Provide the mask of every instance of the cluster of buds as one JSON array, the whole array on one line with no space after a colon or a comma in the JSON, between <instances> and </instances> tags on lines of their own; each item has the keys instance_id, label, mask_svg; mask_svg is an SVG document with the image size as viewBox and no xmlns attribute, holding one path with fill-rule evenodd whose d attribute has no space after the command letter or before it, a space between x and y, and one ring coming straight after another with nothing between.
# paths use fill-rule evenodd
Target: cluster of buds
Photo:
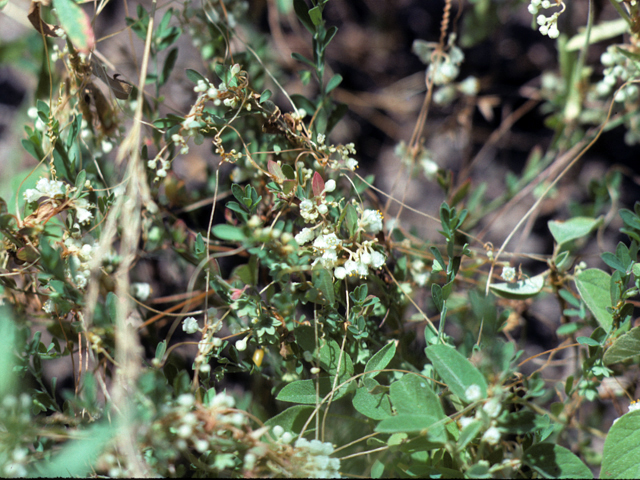
<instances>
[{"instance_id":1,"label":"cluster of buds","mask_svg":"<svg viewBox=\"0 0 640 480\"><path fill-rule=\"evenodd\" d=\"M560 0L553 1L549 0L531 0L528 10L532 15L536 16L536 22L539 27L539 30L542 35L547 35L551 38L554 39L558 37L560 32L557 26L557 22L559 17L564 11L566 7L564 3ZM548 17L542 14L538 14L541 8L546 10L553 7L560 7L560 10L553 13Z\"/></svg>"}]
</instances>

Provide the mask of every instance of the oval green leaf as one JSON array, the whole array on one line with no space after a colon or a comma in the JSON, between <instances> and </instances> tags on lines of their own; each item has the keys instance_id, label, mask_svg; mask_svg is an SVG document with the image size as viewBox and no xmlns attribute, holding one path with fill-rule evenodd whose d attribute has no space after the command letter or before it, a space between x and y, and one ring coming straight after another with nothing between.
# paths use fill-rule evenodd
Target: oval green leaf
<instances>
[{"instance_id":1,"label":"oval green leaf","mask_svg":"<svg viewBox=\"0 0 640 480\"><path fill-rule=\"evenodd\" d=\"M465 402L470 403L481 398L487 398L487 384L482 374L475 368L472 363L452 347L445 345L432 345L425 349L426 354L436 371L455 395ZM480 393L476 398L472 398L476 393ZM479 388L479 392L474 388L474 386Z\"/></svg>"},{"instance_id":2,"label":"oval green leaf","mask_svg":"<svg viewBox=\"0 0 640 480\"><path fill-rule=\"evenodd\" d=\"M245 240L245 236L241 229L231 225L222 224L212 227L212 233L220 239L230 241L240 241Z\"/></svg>"},{"instance_id":3,"label":"oval green leaf","mask_svg":"<svg viewBox=\"0 0 640 480\"><path fill-rule=\"evenodd\" d=\"M610 365L616 363L622 362L637 356L640 355L640 327L635 327L628 332L617 339L605 353L603 360L605 365Z\"/></svg>"},{"instance_id":4,"label":"oval green leaf","mask_svg":"<svg viewBox=\"0 0 640 480\"><path fill-rule=\"evenodd\" d=\"M565 221L549 221L548 224L549 229L556 242L559 246L587 235L594 229L598 227L603 221L602 216L595 219L588 217L576 217Z\"/></svg>"},{"instance_id":5,"label":"oval green leaf","mask_svg":"<svg viewBox=\"0 0 640 480\"><path fill-rule=\"evenodd\" d=\"M376 420L382 420L392 416L391 405L388 394L382 388L375 388L379 385L377 381L373 379L366 379L363 386L358 388L352 402L355 409L367 417Z\"/></svg>"},{"instance_id":6,"label":"oval green leaf","mask_svg":"<svg viewBox=\"0 0 640 480\"><path fill-rule=\"evenodd\" d=\"M544 478L577 478L592 479L593 475L590 469L574 454L569 450L559 445L548 443L539 443L531 447L524 452L523 461Z\"/></svg>"},{"instance_id":7,"label":"oval green leaf","mask_svg":"<svg viewBox=\"0 0 640 480\"><path fill-rule=\"evenodd\" d=\"M583 271L575 277L576 286L582 299L600 325L605 331L609 332L613 321L612 316L607 310L611 303L610 290L610 275L603 271L598 269L588 269Z\"/></svg>"},{"instance_id":8,"label":"oval green leaf","mask_svg":"<svg viewBox=\"0 0 640 480\"><path fill-rule=\"evenodd\" d=\"M370 358L365 367L365 374L364 378L370 378L372 379L380 373L379 371L385 368L393 358L396 352L396 342L392 341L382 348Z\"/></svg>"},{"instance_id":9,"label":"oval green leaf","mask_svg":"<svg viewBox=\"0 0 640 480\"><path fill-rule=\"evenodd\" d=\"M53 4L56 10L61 26L64 30L76 49L85 54L89 54L95 45L95 38L90 19L87 15L76 3L71 0L53 0Z\"/></svg>"},{"instance_id":10,"label":"oval green leaf","mask_svg":"<svg viewBox=\"0 0 640 480\"><path fill-rule=\"evenodd\" d=\"M604 443L603 460L600 474L600 478L613 478L617 479L626 478L640 478L640 411L635 411L626 414L619 418L611 428Z\"/></svg>"},{"instance_id":11,"label":"oval green leaf","mask_svg":"<svg viewBox=\"0 0 640 480\"><path fill-rule=\"evenodd\" d=\"M521 300L533 297L540 293L544 285L546 273L512 283L500 283L490 285L490 288L493 293L501 297L514 300Z\"/></svg>"}]
</instances>

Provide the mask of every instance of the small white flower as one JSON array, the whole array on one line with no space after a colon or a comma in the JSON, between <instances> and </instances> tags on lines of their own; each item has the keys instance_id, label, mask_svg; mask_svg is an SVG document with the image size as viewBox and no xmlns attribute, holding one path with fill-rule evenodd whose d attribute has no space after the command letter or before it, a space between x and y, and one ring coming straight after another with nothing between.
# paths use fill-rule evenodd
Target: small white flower
<instances>
[{"instance_id":1,"label":"small white flower","mask_svg":"<svg viewBox=\"0 0 640 480\"><path fill-rule=\"evenodd\" d=\"M333 192L336 188L336 184L335 180L331 179L325 183L325 186L324 191L328 193Z\"/></svg>"},{"instance_id":2,"label":"small white flower","mask_svg":"<svg viewBox=\"0 0 640 480\"><path fill-rule=\"evenodd\" d=\"M347 275L354 275L357 273L358 269L358 264L354 261L350 259L344 263L344 268Z\"/></svg>"},{"instance_id":3,"label":"small white flower","mask_svg":"<svg viewBox=\"0 0 640 480\"><path fill-rule=\"evenodd\" d=\"M300 245L304 245L305 244L311 240L314 239L316 234L315 231L309 228L303 228L295 237L296 242Z\"/></svg>"},{"instance_id":4,"label":"small white flower","mask_svg":"<svg viewBox=\"0 0 640 480\"><path fill-rule=\"evenodd\" d=\"M482 436L482 441L488 443L489 445L493 445L497 444L500 440L501 434L500 430L496 427L491 426Z\"/></svg>"},{"instance_id":5,"label":"small white flower","mask_svg":"<svg viewBox=\"0 0 640 480\"><path fill-rule=\"evenodd\" d=\"M371 261L370 266L375 269L377 269L381 267L385 264L386 260L386 257L382 254L381 253L376 251L372 251L371 254Z\"/></svg>"},{"instance_id":6,"label":"small white flower","mask_svg":"<svg viewBox=\"0 0 640 480\"><path fill-rule=\"evenodd\" d=\"M185 319L184 318L182 327L184 331L188 334L192 334L197 332L199 328L197 320L193 317L189 317Z\"/></svg>"},{"instance_id":7,"label":"small white flower","mask_svg":"<svg viewBox=\"0 0 640 480\"><path fill-rule=\"evenodd\" d=\"M354 171L358 166L358 161L351 157L346 160L345 165L349 170Z\"/></svg>"},{"instance_id":8,"label":"small white flower","mask_svg":"<svg viewBox=\"0 0 640 480\"><path fill-rule=\"evenodd\" d=\"M245 338L236 342L235 347L238 351L242 352L242 351L246 350L247 346L247 339Z\"/></svg>"},{"instance_id":9,"label":"small white flower","mask_svg":"<svg viewBox=\"0 0 640 480\"><path fill-rule=\"evenodd\" d=\"M482 393L481 389L478 385L474 384L468 387L465 392L465 396L469 402L472 402L480 399L482 395Z\"/></svg>"},{"instance_id":10,"label":"small white flower","mask_svg":"<svg viewBox=\"0 0 640 480\"><path fill-rule=\"evenodd\" d=\"M341 267L337 267L334 271L334 274L335 278L342 280L343 279L346 277L347 273L346 269L344 267L340 266Z\"/></svg>"},{"instance_id":11,"label":"small white flower","mask_svg":"<svg viewBox=\"0 0 640 480\"><path fill-rule=\"evenodd\" d=\"M499 398L493 398L486 402L483 406L483 410L492 418L496 418L500 414L502 407Z\"/></svg>"},{"instance_id":12,"label":"small white flower","mask_svg":"<svg viewBox=\"0 0 640 480\"><path fill-rule=\"evenodd\" d=\"M93 217L93 215L88 209L79 207L76 207L76 215L77 219L80 224L86 224L90 222Z\"/></svg>"},{"instance_id":13,"label":"small white flower","mask_svg":"<svg viewBox=\"0 0 640 480\"><path fill-rule=\"evenodd\" d=\"M513 281L516 277L516 273L515 268L511 267L503 267L502 273L501 274L501 278L508 282L509 282Z\"/></svg>"},{"instance_id":14,"label":"small white flower","mask_svg":"<svg viewBox=\"0 0 640 480\"><path fill-rule=\"evenodd\" d=\"M50 314L54 312L55 308L55 307L51 299L48 299L43 305L43 307L42 307L45 312Z\"/></svg>"},{"instance_id":15,"label":"small white flower","mask_svg":"<svg viewBox=\"0 0 640 480\"><path fill-rule=\"evenodd\" d=\"M381 231L383 227L383 217L380 211L370 209L366 209L362 214L362 216L358 223L360 227L364 229L366 232L375 234Z\"/></svg>"},{"instance_id":16,"label":"small white flower","mask_svg":"<svg viewBox=\"0 0 640 480\"><path fill-rule=\"evenodd\" d=\"M151 286L147 283L137 282L131 284L131 288L132 296L137 299L141 301L146 301L150 297L151 291Z\"/></svg>"},{"instance_id":17,"label":"small white flower","mask_svg":"<svg viewBox=\"0 0 640 480\"><path fill-rule=\"evenodd\" d=\"M333 233L322 235L316 238L313 244L314 248L321 250L335 250L342 243L340 239Z\"/></svg>"},{"instance_id":18,"label":"small white flower","mask_svg":"<svg viewBox=\"0 0 640 480\"><path fill-rule=\"evenodd\" d=\"M42 198L42 193L40 192L36 189L28 189L24 192L24 196L27 202L30 203L37 201L41 196Z\"/></svg>"},{"instance_id":19,"label":"small white flower","mask_svg":"<svg viewBox=\"0 0 640 480\"><path fill-rule=\"evenodd\" d=\"M185 407L189 407L193 406L195 401L195 397L191 394L187 393L188 394L182 394L176 399L176 403L181 406Z\"/></svg>"},{"instance_id":20,"label":"small white flower","mask_svg":"<svg viewBox=\"0 0 640 480\"><path fill-rule=\"evenodd\" d=\"M472 417L470 417L462 416L458 421L460 425L461 429L463 429L465 428L473 422L474 422L474 418Z\"/></svg>"}]
</instances>

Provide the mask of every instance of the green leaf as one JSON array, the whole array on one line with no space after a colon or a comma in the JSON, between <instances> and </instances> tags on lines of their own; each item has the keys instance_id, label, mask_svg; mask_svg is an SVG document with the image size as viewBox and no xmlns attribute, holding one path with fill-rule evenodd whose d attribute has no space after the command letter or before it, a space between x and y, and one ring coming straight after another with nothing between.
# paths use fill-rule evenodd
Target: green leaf
<instances>
[{"instance_id":1,"label":"green leaf","mask_svg":"<svg viewBox=\"0 0 640 480\"><path fill-rule=\"evenodd\" d=\"M433 391L428 384L429 381L414 374L406 374L398 380L390 385L390 398L395 409L398 413L431 415L438 420L444 418L444 413L438 397Z\"/></svg>"},{"instance_id":2,"label":"green leaf","mask_svg":"<svg viewBox=\"0 0 640 480\"><path fill-rule=\"evenodd\" d=\"M377 459L376 459L373 464L371 468L371 475L370 473L371 478L378 479L376 478L381 478L384 472L385 467L384 463Z\"/></svg>"},{"instance_id":3,"label":"green leaf","mask_svg":"<svg viewBox=\"0 0 640 480\"><path fill-rule=\"evenodd\" d=\"M25 150L35 158L36 160L41 161L45 154L40 144L31 138L29 139L22 139L21 142Z\"/></svg>"},{"instance_id":4,"label":"green leaf","mask_svg":"<svg viewBox=\"0 0 640 480\"><path fill-rule=\"evenodd\" d=\"M269 173L276 177L276 178L279 183L283 181L284 179L284 175L280 165L274 161L269 159L267 165Z\"/></svg>"},{"instance_id":5,"label":"green leaf","mask_svg":"<svg viewBox=\"0 0 640 480\"><path fill-rule=\"evenodd\" d=\"M48 477L52 478L61 477L67 478L74 477L86 477L95 471L93 467L99 455L106 447L118 430L118 426L103 422L92 426L84 430L74 432L73 439L64 444L60 450L51 458L40 461L33 466L28 476Z\"/></svg>"},{"instance_id":6,"label":"green leaf","mask_svg":"<svg viewBox=\"0 0 640 480\"><path fill-rule=\"evenodd\" d=\"M436 442L444 442L446 438L443 425L438 423L439 419L432 415L424 414L403 413L381 420L376 427L375 431L381 433L417 433L428 429L429 436L429 440Z\"/></svg>"},{"instance_id":7,"label":"green leaf","mask_svg":"<svg viewBox=\"0 0 640 480\"><path fill-rule=\"evenodd\" d=\"M601 346L601 343L596 340L592 338L583 336L579 336L576 340L579 344L588 345L588 346L597 347Z\"/></svg>"},{"instance_id":8,"label":"green leaf","mask_svg":"<svg viewBox=\"0 0 640 480\"><path fill-rule=\"evenodd\" d=\"M0 318L3 318L0 322L0 371L4 373L0 377L0 398L6 398L6 395L14 393L12 390L15 382L15 376L13 373L13 369L15 361L14 350L19 350L23 347L17 343L17 330L13 320L13 316L11 311L6 304L0 307Z\"/></svg>"},{"instance_id":9,"label":"green leaf","mask_svg":"<svg viewBox=\"0 0 640 480\"><path fill-rule=\"evenodd\" d=\"M301 108L306 111L307 115L314 115L316 108L315 104L308 99L302 95L298 94L291 94L291 98L297 108Z\"/></svg>"},{"instance_id":10,"label":"green leaf","mask_svg":"<svg viewBox=\"0 0 640 480\"><path fill-rule=\"evenodd\" d=\"M116 295L112 292L108 292L106 297L105 304L107 311L108 316L112 323L116 323L117 315L117 307L118 299Z\"/></svg>"},{"instance_id":11,"label":"green leaf","mask_svg":"<svg viewBox=\"0 0 640 480\"><path fill-rule=\"evenodd\" d=\"M470 442L474 440L482 428L483 424L481 420L476 420L467 425L461 432L456 447L459 451L463 451Z\"/></svg>"},{"instance_id":12,"label":"green leaf","mask_svg":"<svg viewBox=\"0 0 640 480\"><path fill-rule=\"evenodd\" d=\"M602 261L610 267L621 272L622 273L626 273L627 268L616 255L610 252L605 252L601 255Z\"/></svg>"},{"instance_id":13,"label":"green leaf","mask_svg":"<svg viewBox=\"0 0 640 480\"><path fill-rule=\"evenodd\" d=\"M230 225L224 224L220 224L212 227L212 233L217 237L223 240L230 241L242 241L246 239L245 235L240 228Z\"/></svg>"},{"instance_id":14,"label":"green leaf","mask_svg":"<svg viewBox=\"0 0 640 480\"><path fill-rule=\"evenodd\" d=\"M617 339L614 342L605 353L603 359L604 365L610 365L616 363L622 362L637 356L640 355L640 327L635 327L628 332Z\"/></svg>"},{"instance_id":15,"label":"green leaf","mask_svg":"<svg viewBox=\"0 0 640 480\"><path fill-rule=\"evenodd\" d=\"M271 98L272 94L273 93L269 90L267 89L262 92L262 93L259 100L259 103L262 104Z\"/></svg>"},{"instance_id":16,"label":"green leaf","mask_svg":"<svg viewBox=\"0 0 640 480\"><path fill-rule=\"evenodd\" d=\"M332 389L333 385L333 377L321 377L317 380L301 380L295 381L285 386L277 395L276 400L293 403L306 404L315 405L318 398L320 402ZM336 400L347 394L348 388L343 388L334 393L333 399ZM319 382L319 396L317 396L316 389L316 382Z\"/></svg>"},{"instance_id":17,"label":"green leaf","mask_svg":"<svg viewBox=\"0 0 640 480\"><path fill-rule=\"evenodd\" d=\"M311 34L314 34L316 29L313 22L310 17L308 7L304 0L293 0L293 4L296 15L300 21Z\"/></svg>"},{"instance_id":18,"label":"green leaf","mask_svg":"<svg viewBox=\"0 0 640 480\"><path fill-rule=\"evenodd\" d=\"M382 420L392 416L391 404L389 399L389 395L382 389L378 389L379 384L375 379L369 378L365 378L364 385L358 388L352 402L353 406L356 410L369 418L376 420Z\"/></svg>"},{"instance_id":19,"label":"green leaf","mask_svg":"<svg viewBox=\"0 0 640 480\"><path fill-rule=\"evenodd\" d=\"M315 67L314 63L302 55L294 51L291 55L294 59L309 66L313 68L315 68Z\"/></svg>"},{"instance_id":20,"label":"green leaf","mask_svg":"<svg viewBox=\"0 0 640 480\"><path fill-rule=\"evenodd\" d=\"M85 54L89 54L95 45L95 38L89 17L76 3L71 0L53 0L53 4L60 22L61 26L76 49Z\"/></svg>"},{"instance_id":21,"label":"green leaf","mask_svg":"<svg viewBox=\"0 0 640 480\"><path fill-rule=\"evenodd\" d=\"M393 358L396 352L396 341L391 341L370 358L365 367L365 373L364 378L370 378L372 379L377 376L380 372L375 370L381 370L385 368Z\"/></svg>"},{"instance_id":22,"label":"green leaf","mask_svg":"<svg viewBox=\"0 0 640 480\"><path fill-rule=\"evenodd\" d=\"M335 295L333 287L333 277L330 271L322 268L312 270L312 280L314 287L318 289L321 292L324 299L328 305L335 305Z\"/></svg>"},{"instance_id":23,"label":"green leaf","mask_svg":"<svg viewBox=\"0 0 640 480\"><path fill-rule=\"evenodd\" d=\"M326 89L326 94L330 92L338 86L342 82L343 78L340 74L336 74L331 78L327 84Z\"/></svg>"},{"instance_id":24,"label":"green leaf","mask_svg":"<svg viewBox=\"0 0 640 480\"><path fill-rule=\"evenodd\" d=\"M350 202L345 208L345 224L350 237L354 235L357 228L358 215L356 209Z\"/></svg>"},{"instance_id":25,"label":"green leaf","mask_svg":"<svg viewBox=\"0 0 640 480\"><path fill-rule=\"evenodd\" d=\"M192 82L197 85L200 80L205 81L203 82L207 83L207 80L203 75L196 71L191 69L186 69L185 73L186 73L187 78Z\"/></svg>"},{"instance_id":26,"label":"green leaf","mask_svg":"<svg viewBox=\"0 0 640 480\"><path fill-rule=\"evenodd\" d=\"M272 427L278 425L282 427L286 431L298 434L300 433L304 425L314 410L314 407L297 405L289 408L277 415L271 418L265 422L265 426L269 426Z\"/></svg>"},{"instance_id":27,"label":"green leaf","mask_svg":"<svg viewBox=\"0 0 640 480\"><path fill-rule=\"evenodd\" d=\"M324 342L320 349L319 354L320 366L332 376L336 375L338 372L338 365L340 362L339 379L340 383L353 375L353 364L351 358L346 352L342 352L339 344L335 341L331 339L321 339L320 342Z\"/></svg>"},{"instance_id":28,"label":"green leaf","mask_svg":"<svg viewBox=\"0 0 640 480\"><path fill-rule=\"evenodd\" d=\"M458 351L451 347L446 345L431 345L424 350L436 371L444 381L452 392L462 400L467 403L487 397L487 384L482 374L462 355ZM479 398L468 398L468 394L472 393L475 390L479 394ZM474 386L479 387L479 392L475 389L470 389Z\"/></svg>"},{"instance_id":29,"label":"green leaf","mask_svg":"<svg viewBox=\"0 0 640 480\"><path fill-rule=\"evenodd\" d=\"M314 26L317 26L322 24L322 9L318 6L316 6L307 11Z\"/></svg>"},{"instance_id":30,"label":"green leaf","mask_svg":"<svg viewBox=\"0 0 640 480\"><path fill-rule=\"evenodd\" d=\"M548 224L549 229L556 242L559 246L587 235L595 228L602 224L604 218L600 217L595 219L587 217L576 217L566 221L549 221Z\"/></svg>"},{"instance_id":31,"label":"green leaf","mask_svg":"<svg viewBox=\"0 0 640 480\"><path fill-rule=\"evenodd\" d=\"M584 303L585 303L600 325L605 331L609 332L613 321L612 314L607 311L607 307L610 307L611 300L610 295L610 281L611 277L604 271L597 269L588 269L583 271L575 277L576 286Z\"/></svg>"},{"instance_id":32,"label":"green leaf","mask_svg":"<svg viewBox=\"0 0 640 480\"><path fill-rule=\"evenodd\" d=\"M172 72L178 57L178 49L179 48L175 47L168 53L163 66L161 74L158 79L158 87L163 86L168 80L171 73Z\"/></svg>"},{"instance_id":33,"label":"green leaf","mask_svg":"<svg viewBox=\"0 0 640 480\"><path fill-rule=\"evenodd\" d=\"M606 21L591 28L591 32L589 38L589 44L593 44L605 40L619 36L627 32L630 26L624 18L617 18L617 19ZM585 47L586 39L586 31L582 31L571 38L564 47L566 51L576 51Z\"/></svg>"},{"instance_id":34,"label":"green leaf","mask_svg":"<svg viewBox=\"0 0 640 480\"><path fill-rule=\"evenodd\" d=\"M438 311L442 312L444 305L444 301L442 291L442 287L438 284L435 283L431 285L431 289L432 299Z\"/></svg>"},{"instance_id":35,"label":"green leaf","mask_svg":"<svg viewBox=\"0 0 640 480\"><path fill-rule=\"evenodd\" d=\"M446 270L446 265L444 260L441 254L437 248L432 246L430 250L434 257L432 265L432 273L435 273Z\"/></svg>"},{"instance_id":36,"label":"green leaf","mask_svg":"<svg viewBox=\"0 0 640 480\"><path fill-rule=\"evenodd\" d=\"M590 479L594 477L591 471L578 457L569 450L557 444L545 443L539 443L531 447L524 452L522 461L545 478L579 478Z\"/></svg>"},{"instance_id":37,"label":"green leaf","mask_svg":"<svg viewBox=\"0 0 640 480\"><path fill-rule=\"evenodd\" d=\"M77 189L73 196L74 199L79 197L82 193L86 180L87 175L85 170L81 170L78 174L76 178L75 185L76 189Z\"/></svg>"},{"instance_id":38,"label":"green leaf","mask_svg":"<svg viewBox=\"0 0 640 480\"><path fill-rule=\"evenodd\" d=\"M53 275L57 280L65 281L64 266L59 252L50 246L48 239L43 237L40 242L41 264L47 272Z\"/></svg>"},{"instance_id":39,"label":"green leaf","mask_svg":"<svg viewBox=\"0 0 640 480\"><path fill-rule=\"evenodd\" d=\"M493 293L501 297L509 299L518 300L534 297L542 291L547 273L546 272L539 275L512 283L500 283L490 285L490 288Z\"/></svg>"},{"instance_id":40,"label":"green leaf","mask_svg":"<svg viewBox=\"0 0 640 480\"><path fill-rule=\"evenodd\" d=\"M600 473L600 478L610 478L614 479L631 478L640 478L640 411L634 411L626 414L618 419L609 431L604 444L602 467Z\"/></svg>"},{"instance_id":41,"label":"green leaf","mask_svg":"<svg viewBox=\"0 0 640 480\"><path fill-rule=\"evenodd\" d=\"M167 348L167 344L166 340L161 341L163 342L159 342L156 348L155 357L156 359L161 360L163 358Z\"/></svg>"}]
</instances>

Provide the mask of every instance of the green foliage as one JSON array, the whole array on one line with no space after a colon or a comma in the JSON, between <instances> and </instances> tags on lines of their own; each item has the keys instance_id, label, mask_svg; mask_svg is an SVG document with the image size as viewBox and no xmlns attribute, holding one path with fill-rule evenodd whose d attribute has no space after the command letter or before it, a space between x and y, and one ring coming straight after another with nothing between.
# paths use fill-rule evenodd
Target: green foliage
<instances>
[{"instance_id":1,"label":"green foliage","mask_svg":"<svg viewBox=\"0 0 640 480\"><path fill-rule=\"evenodd\" d=\"M312 55L292 52L303 88L292 94L281 87L287 79L242 1L139 5L125 24L145 53L137 86L108 73L100 60L88 9L71 0L53 0L53 10L39 2L28 18L34 24L31 71L39 83L21 143L26 153L41 164L14 203L0 198L1 273L0 469L8 476L324 477L367 475L372 477L591 478L599 466L603 478L637 477L638 413L628 413L609 429L601 458L593 434L605 435L601 416L608 379L636 373L640 352L640 328L633 322L640 286L640 204L620 209L623 174L613 169L590 183L587 200L570 204L547 223L553 252L523 252L509 244L512 237L559 189L558 183L604 130L623 125L627 144L640 142L637 35L640 8L628 2L611 2L621 18L596 24L591 13L584 32L570 37L557 28L565 3L532 0L528 7L541 34L557 40L558 71L543 71L535 93L554 137L545 153L536 146L522 170L494 181L505 189L495 193L487 180L473 181L470 166L454 172L438 164L424 123L430 108L441 108L470 136L475 106L488 118L495 98L478 94L485 84L472 77L457 82L467 48L489 37L521 2L472 1L458 25L447 1L438 42L417 39L412 50L425 65L426 94L412 140L396 146L397 169L439 193L438 203L422 208L437 238L425 239L419 223L409 223L404 195L379 189L372 175L358 176L356 143L333 144L349 128L331 134L347 112L342 75L328 68L329 45L340 33L325 17L328 0L277 2L278 12L295 14ZM561 339L551 349L531 357L519 325L537 318L540 304L560 314L545 320ZM484 239L492 223L531 191L536 201L496 249ZM628 239L594 257L587 244L609 232L617 210L620 230ZM585 51L612 36L627 33L629 44L608 46L597 73ZM182 38L188 36L200 57L194 70L177 68L189 46ZM52 361L67 362L73 389L49 372ZM24 66L12 45L0 47L0 60ZM185 86L190 105L174 105L171 96ZM202 168L190 179L183 171L200 160ZM548 373L560 361L565 377Z\"/></svg>"}]
</instances>

